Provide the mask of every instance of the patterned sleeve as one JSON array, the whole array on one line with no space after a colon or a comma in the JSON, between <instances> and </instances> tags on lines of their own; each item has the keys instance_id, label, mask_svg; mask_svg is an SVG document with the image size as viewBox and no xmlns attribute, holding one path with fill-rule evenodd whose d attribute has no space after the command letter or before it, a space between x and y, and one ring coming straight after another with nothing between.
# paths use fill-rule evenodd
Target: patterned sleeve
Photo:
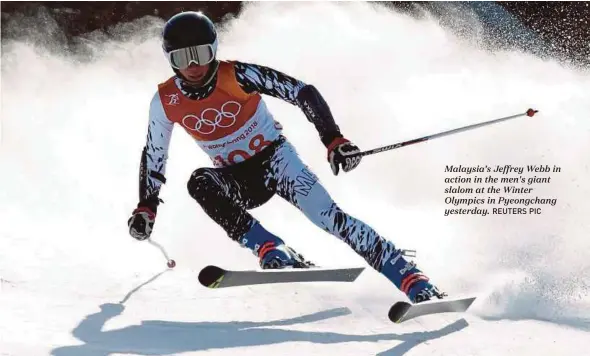
<instances>
[{"instance_id":1,"label":"patterned sleeve","mask_svg":"<svg viewBox=\"0 0 590 356\"><path fill-rule=\"evenodd\" d=\"M139 202L138 206L148 207L155 212L160 201L158 197L161 186L166 182L165 175L168 152L173 126L173 122L169 121L166 116L158 93L156 93L151 102L149 114L149 123L146 144L142 152L140 167L139 182Z\"/></svg>"},{"instance_id":2,"label":"patterned sleeve","mask_svg":"<svg viewBox=\"0 0 590 356\"><path fill-rule=\"evenodd\" d=\"M278 98L297 106L303 111L309 121L314 124L324 145L328 147L333 140L338 137L342 137L339 128L336 124L328 105L319 92L315 87L271 68L259 65L234 61L234 66L237 80L239 84L246 93L251 93L256 92Z\"/></svg>"}]
</instances>

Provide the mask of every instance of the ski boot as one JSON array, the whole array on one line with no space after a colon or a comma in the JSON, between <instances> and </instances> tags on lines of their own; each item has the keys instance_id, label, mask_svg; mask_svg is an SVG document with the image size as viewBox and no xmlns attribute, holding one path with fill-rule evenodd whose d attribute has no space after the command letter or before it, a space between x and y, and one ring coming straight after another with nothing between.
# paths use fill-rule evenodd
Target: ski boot
<instances>
[{"instance_id":1,"label":"ski boot","mask_svg":"<svg viewBox=\"0 0 590 356\"><path fill-rule=\"evenodd\" d=\"M309 261L306 261L301 254L298 253L293 249L285 245L284 241L278 237L264 229L257 221L251 228L239 241L241 245L250 249L258 257L261 268L266 269L295 268L308 268L315 265Z\"/></svg>"},{"instance_id":2,"label":"ski boot","mask_svg":"<svg viewBox=\"0 0 590 356\"><path fill-rule=\"evenodd\" d=\"M258 251L259 263L263 269L277 269L289 267L294 268L309 268L314 264L305 260L302 255L291 248L283 244L275 245L274 241L266 241Z\"/></svg>"},{"instance_id":3,"label":"ski boot","mask_svg":"<svg viewBox=\"0 0 590 356\"><path fill-rule=\"evenodd\" d=\"M428 282L428 278L424 276L427 279L423 280L419 280L410 285L407 294L408 298L415 304L430 300L436 297L436 298L441 299L448 296L445 292L441 292L437 287Z\"/></svg>"},{"instance_id":4,"label":"ski boot","mask_svg":"<svg viewBox=\"0 0 590 356\"><path fill-rule=\"evenodd\" d=\"M383 266L381 273L386 277L408 297L412 303L416 304L436 298L441 299L448 295L441 291L435 286L429 282L429 278L422 273L416 266L414 262L406 260L403 256L403 251L397 249L390 259Z\"/></svg>"}]
</instances>

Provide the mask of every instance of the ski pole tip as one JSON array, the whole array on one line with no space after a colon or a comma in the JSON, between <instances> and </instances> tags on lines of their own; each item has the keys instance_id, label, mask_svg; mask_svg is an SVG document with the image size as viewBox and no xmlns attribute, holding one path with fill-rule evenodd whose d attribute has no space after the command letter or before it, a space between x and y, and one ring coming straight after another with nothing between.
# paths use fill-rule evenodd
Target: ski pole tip
<instances>
[{"instance_id":1,"label":"ski pole tip","mask_svg":"<svg viewBox=\"0 0 590 356\"><path fill-rule=\"evenodd\" d=\"M530 117L533 117L537 112L538 114L538 110L537 110L530 108L526 111L526 115Z\"/></svg>"}]
</instances>

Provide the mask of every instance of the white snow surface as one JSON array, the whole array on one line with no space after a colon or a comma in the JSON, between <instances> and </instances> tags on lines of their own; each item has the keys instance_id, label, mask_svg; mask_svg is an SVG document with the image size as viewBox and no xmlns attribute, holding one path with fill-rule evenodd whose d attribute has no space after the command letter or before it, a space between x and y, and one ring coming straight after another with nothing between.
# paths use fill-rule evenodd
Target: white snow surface
<instances>
[{"instance_id":1,"label":"white snow surface","mask_svg":"<svg viewBox=\"0 0 590 356\"><path fill-rule=\"evenodd\" d=\"M244 13L220 30L219 58L248 61L273 67L317 86L325 97L343 133L363 150L520 112L532 106L540 111L534 119L522 118L365 158L357 170L334 178L325 159L326 154L314 128L297 108L273 98L265 98L288 136L340 205L403 248L417 249L419 266L442 288L453 296L478 295L469 313L423 317L397 326L387 320L388 307L405 296L370 267L352 284L301 284L209 290L196 283L199 269L213 263L230 268L256 269L256 258L229 240L186 193L186 183L193 169L211 164L179 126L174 131L165 186L153 236L177 262L175 270L166 270L165 261L157 248L129 237L126 222L137 201L139 159L146 132L149 102L158 84L172 75L154 31L162 22L147 19L117 29L128 33L115 42L94 34L85 41L92 58L60 54L50 32L31 28L46 45L24 41L2 41L0 184L0 356L228 355L582 355L590 349L590 187L590 74L515 51L490 52L477 46L477 38L460 39L429 19L418 20L361 3L249 4ZM559 199L555 207L544 207L542 215L443 216L445 165L559 165L550 184L535 186L534 194ZM326 266L356 266L365 264L348 246L317 228L278 196L252 213L308 258Z\"/></svg>"}]
</instances>

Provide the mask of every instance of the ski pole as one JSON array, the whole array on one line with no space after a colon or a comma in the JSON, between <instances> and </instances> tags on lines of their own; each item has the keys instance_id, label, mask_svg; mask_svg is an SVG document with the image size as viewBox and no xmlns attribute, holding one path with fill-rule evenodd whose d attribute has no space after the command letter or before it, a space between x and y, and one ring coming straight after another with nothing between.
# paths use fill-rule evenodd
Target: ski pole
<instances>
[{"instance_id":1,"label":"ski pole","mask_svg":"<svg viewBox=\"0 0 590 356\"><path fill-rule=\"evenodd\" d=\"M414 144L427 141L433 139L446 136L457 133L477 128L524 116L532 117L539 111L534 109L529 109L523 113L505 117L480 123L466 126L459 128L446 131L439 133L418 138L394 144L373 149L361 152L359 154L361 157L395 149Z\"/></svg>"},{"instance_id":2,"label":"ski pole","mask_svg":"<svg viewBox=\"0 0 590 356\"><path fill-rule=\"evenodd\" d=\"M148 242L152 245L158 248L166 259L167 261L167 266L170 268L174 268L176 264L174 260L169 258L168 254L167 253L163 247L158 243L150 239L148 239Z\"/></svg>"}]
</instances>

